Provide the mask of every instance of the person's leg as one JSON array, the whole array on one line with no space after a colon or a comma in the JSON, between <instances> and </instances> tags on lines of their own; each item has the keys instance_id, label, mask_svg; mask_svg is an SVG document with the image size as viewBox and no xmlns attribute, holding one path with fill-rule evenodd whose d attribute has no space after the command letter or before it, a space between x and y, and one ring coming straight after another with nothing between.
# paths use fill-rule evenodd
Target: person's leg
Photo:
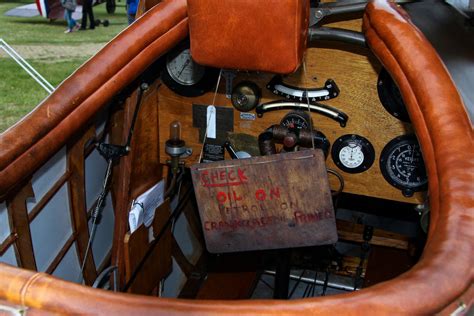
<instances>
[{"instance_id":1,"label":"person's leg","mask_svg":"<svg viewBox=\"0 0 474 316\"><path fill-rule=\"evenodd\" d=\"M89 10L90 8L89 12L90 16L89 15L90 19L90 29L94 29L95 27L95 22L93 12L92 0L85 0L89 2Z\"/></svg>"},{"instance_id":2,"label":"person's leg","mask_svg":"<svg viewBox=\"0 0 474 316\"><path fill-rule=\"evenodd\" d=\"M73 28L75 24L73 22L72 16L72 12L66 9L64 11L64 16L68 26L68 30L71 31Z\"/></svg>"},{"instance_id":3,"label":"person's leg","mask_svg":"<svg viewBox=\"0 0 474 316\"><path fill-rule=\"evenodd\" d=\"M72 16L72 15L74 11L69 10L65 10L69 12L68 15L69 13L69 22L70 20L69 24L68 24L71 29L75 28L77 24L75 20Z\"/></svg>"},{"instance_id":4,"label":"person's leg","mask_svg":"<svg viewBox=\"0 0 474 316\"><path fill-rule=\"evenodd\" d=\"M131 14L127 13L128 23L129 25L133 23L135 20L135 16Z\"/></svg>"},{"instance_id":5,"label":"person's leg","mask_svg":"<svg viewBox=\"0 0 474 316\"><path fill-rule=\"evenodd\" d=\"M82 13L81 28L83 30L85 30L87 25L87 0L85 1L83 1Z\"/></svg>"}]
</instances>

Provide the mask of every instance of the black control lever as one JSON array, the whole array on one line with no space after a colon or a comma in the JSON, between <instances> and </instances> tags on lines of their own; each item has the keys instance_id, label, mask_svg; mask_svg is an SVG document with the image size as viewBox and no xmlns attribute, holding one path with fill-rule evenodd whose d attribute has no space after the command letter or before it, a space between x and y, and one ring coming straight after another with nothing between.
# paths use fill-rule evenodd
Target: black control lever
<instances>
[{"instance_id":1,"label":"black control lever","mask_svg":"<svg viewBox=\"0 0 474 316\"><path fill-rule=\"evenodd\" d=\"M300 102L278 101L274 101L262 104L257 106L256 111L258 117L262 117L265 112L273 111L278 110L306 110L309 108L311 112L315 112L321 114L334 120L338 122L341 127L345 127L349 118L345 113L339 110L329 106L321 104L309 104Z\"/></svg>"},{"instance_id":2,"label":"black control lever","mask_svg":"<svg viewBox=\"0 0 474 316\"><path fill-rule=\"evenodd\" d=\"M232 159L236 159L251 158L251 155L244 151L236 151L232 144L228 141L227 140L224 144L225 149L227 150Z\"/></svg>"}]
</instances>

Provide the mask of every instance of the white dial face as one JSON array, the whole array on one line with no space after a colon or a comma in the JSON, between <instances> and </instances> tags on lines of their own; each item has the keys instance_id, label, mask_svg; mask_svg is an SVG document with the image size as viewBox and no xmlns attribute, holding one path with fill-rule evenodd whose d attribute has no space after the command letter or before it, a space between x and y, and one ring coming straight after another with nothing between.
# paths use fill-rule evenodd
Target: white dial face
<instances>
[{"instance_id":1,"label":"white dial face","mask_svg":"<svg viewBox=\"0 0 474 316\"><path fill-rule=\"evenodd\" d=\"M346 168L350 168L350 169L359 167L363 162L364 160L364 154L360 145L354 142L350 142L349 144L341 149L339 153L339 158L341 162Z\"/></svg>"},{"instance_id":2,"label":"white dial face","mask_svg":"<svg viewBox=\"0 0 474 316\"><path fill-rule=\"evenodd\" d=\"M168 72L173 79L177 82L183 85L192 85L196 83L203 78L205 69L204 67L194 62L191 57L189 49L185 49L177 55L169 59L166 66Z\"/></svg>"}]
</instances>

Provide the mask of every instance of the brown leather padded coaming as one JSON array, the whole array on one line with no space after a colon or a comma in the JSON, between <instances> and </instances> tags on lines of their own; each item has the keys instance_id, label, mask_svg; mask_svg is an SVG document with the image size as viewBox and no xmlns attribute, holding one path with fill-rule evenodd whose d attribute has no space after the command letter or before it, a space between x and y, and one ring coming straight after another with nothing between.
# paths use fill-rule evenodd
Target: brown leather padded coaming
<instances>
[{"instance_id":1,"label":"brown leather padded coaming","mask_svg":"<svg viewBox=\"0 0 474 316\"><path fill-rule=\"evenodd\" d=\"M122 32L68 78L47 98L33 111L12 127L0 135L0 197L4 196L8 189L28 176L31 171L39 168L45 161L62 147L70 136L79 130L122 89L128 85L141 73L163 54L187 36L187 20L185 0L165 0L140 18L140 23L134 23Z\"/></svg>"},{"instance_id":2,"label":"brown leather padded coaming","mask_svg":"<svg viewBox=\"0 0 474 316\"><path fill-rule=\"evenodd\" d=\"M309 21L309 0L187 0L190 32L191 54L194 60L203 65L222 68L263 71L275 73L287 74L296 71L301 63L306 46Z\"/></svg>"},{"instance_id":3,"label":"brown leather padded coaming","mask_svg":"<svg viewBox=\"0 0 474 316\"><path fill-rule=\"evenodd\" d=\"M59 280L42 273L36 273L0 264L0 299L30 307L31 312L38 310L62 313L139 315L150 314L177 315L373 315L414 315L431 314L442 311L444 307L455 308L462 294L464 304L472 304L473 264L473 239L474 190L473 186L474 162L472 158L474 153L473 127L450 77L433 48L409 21L401 10L383 0L378 0L368 5L364 19L364 27L369 45L397 82L407 106L421 145L430 180L429 190L432 216L429 238L422 257L415 267L395 279L355 292L334 296L294 300L196 301L148 297L98 290Z\"/></svg>"}]
</instances>

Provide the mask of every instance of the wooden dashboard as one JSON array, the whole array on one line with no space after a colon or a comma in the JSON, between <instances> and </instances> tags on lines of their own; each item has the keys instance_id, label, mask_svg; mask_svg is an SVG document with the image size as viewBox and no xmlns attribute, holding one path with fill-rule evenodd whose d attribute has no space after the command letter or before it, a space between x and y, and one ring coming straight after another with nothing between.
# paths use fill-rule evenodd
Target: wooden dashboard
<instances>
[{"instance_id":1,"label":"wooden dashboard","mask_svg":"<svg viewBox=\"0 0 474 316\"><path fill-rule=\"evenodd\" d=\"M347 114L349 118L346 127L341 127L336 121L316 113L311 113L314 128L323 133L332 145L336 139L345 134L357 134L369 140L375 151L375 160L371 167L364 172L353 174L345 172L338 168L329 154L326 160L327 166L341 173L345 183L344 192L372 197L418 204L424 201L424 192L417 192L411 197L405 197L400 190L390 185L383 177L379 165L379 159L383 148L391 140L398 136L412 133L411 124L402 122L387 112L380 102L377 91L377 78L382 67L368 49L340 44L319 45L309 48L306 53L304 66L295 73L284 78L286 84L298 87L314 88L324 86L326 79L333 79L341 90L338 97L322 102ZM193 154L185 160L187 167L198 162L202 146L198 128L193 127L193 104L204 105L211 105L214 98L214 92L210 92L198 97L191 98L180 96L164 85L159 90L160 162L165 164L168 157L164 150L164 143L169 137L169 124L176 119L182 123L182 137L193 150ZM222 77L215 101L214 106L233 109L233 134L246 134L255 138L271 125L279 123L290 110L282 110L267 112L261 118L257 117L253 120L242 119L239 112L233 108L231 101L225 95L225 81ZM260 103L282 99L266 88L266 84L271 80L273 74L239 72L234 80L234 86L244 79L258 84L262 94ZM347 22L338 22L330 25L352 29L361 28L358 19ZM339 182L335 176L329 175L332 189L336 190ZM255 114L255 110L248 112Z\"/></svg>"}]
</instances>

